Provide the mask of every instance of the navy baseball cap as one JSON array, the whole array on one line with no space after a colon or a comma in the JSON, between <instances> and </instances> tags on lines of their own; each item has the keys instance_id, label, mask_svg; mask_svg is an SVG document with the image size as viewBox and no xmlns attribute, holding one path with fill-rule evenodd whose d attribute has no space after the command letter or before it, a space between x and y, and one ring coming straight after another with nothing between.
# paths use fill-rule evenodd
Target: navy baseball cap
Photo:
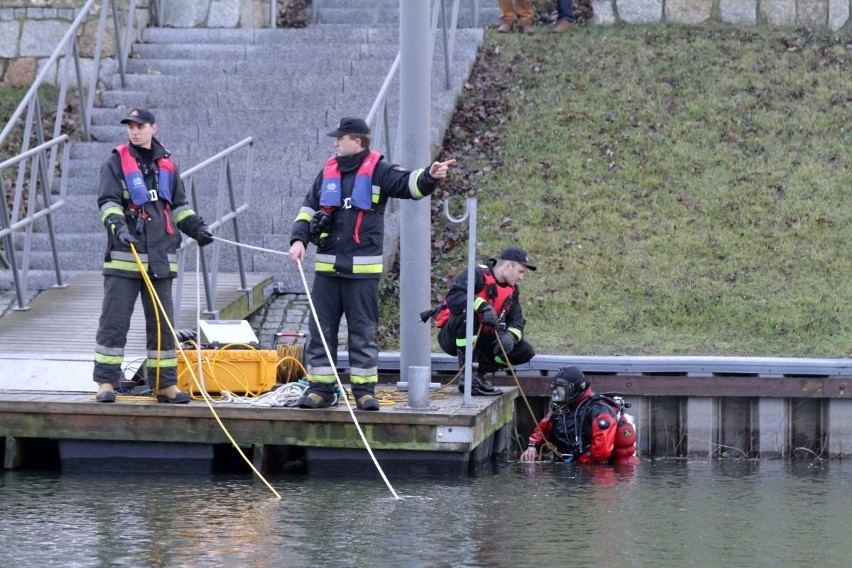
<instances>
[{"instance_id":1,"label":"navy baseball cap","mask_svg":"<svg viewBox=\"0 0 852 568\"><path fill-rule=\"evenodd\" d=\"M337 138L349 134L370 134L370 128L364 120L354 117L346 117L341 119L336 129L327 133L328 136Z\"/></svg>"},{"instance_id":2,"label":"navy baseball cap","mask_svg":"<svg viewBox=\"0 0 852 568\"><path fill-rule=\"evenodd\" d=\"M143 108L133 108L124 119L121 120L121 124L126 124L129 122L133 122L139 124L154 124L156 123L154 115L150 110Z\"/></svg>"},{"instance_id":3,"label":"navy baseball cap","mask_svg":"<svg viewBox=\"0 0 852 568\"><path fill-rule=\"evenodd\" d=\"M500 260L505 260L517 262L521 264L530 270L535 272L536 268L529 260L527 253L522 249L518 247L509 247L502 252L500 256Z\"/></svg>"}]
</instances>

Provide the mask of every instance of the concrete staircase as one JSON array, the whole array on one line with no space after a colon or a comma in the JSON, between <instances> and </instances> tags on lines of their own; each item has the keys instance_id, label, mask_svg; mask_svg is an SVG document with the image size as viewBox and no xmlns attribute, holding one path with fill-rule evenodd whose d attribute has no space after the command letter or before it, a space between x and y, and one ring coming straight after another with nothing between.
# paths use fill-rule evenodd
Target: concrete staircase
<instances>
[{"instance_id":1,"label":"concrete staircase","mask_svg":"<svg viewBox=\"0 0 852 568\"><path fill-rule=\"evenodd\" d=\"M240 217L241 241L252 245L282 251L288 250L291 224L305 194L333 148L325 134L342 116L367 114L398 51L398 25L358 25L316 24L303 29L266 29L150 28L143 31L141 43L134 44L125 88L115 75L92 116L92 133L97 142L75 143L72 149L67 202L54 219L59 242L61 265L65 271L99 270L106 241L97 210L96 197L100 166L116 145L126 140L125 128L118 123L132 106L147 106L155 112L159 125L158 138L174 152L178 165L183 171L248 136L255 139L251 210ZM432 76L432 145L440 145L462 86L469 73L483 36L482 29L458 29L456 39L452 89L444 90L441 45L436 46ZM297 269L282 255L248 251L243 253L248 271L272 274L294 292L303 291ZM198 211L208 220L214 218L215 171L197 179L203 202ZM52 265L46 232L34 238L32 270L49 270ZM233 247L224 247L219 271L234 272L237 266ZM232 164L235 182L241 187L245 172L242 159ZM395 88L391 108L394 117L398 106L398 92ZM324 2L325 9L332 10L331 2Z\"/></svg>"}]
</instances>

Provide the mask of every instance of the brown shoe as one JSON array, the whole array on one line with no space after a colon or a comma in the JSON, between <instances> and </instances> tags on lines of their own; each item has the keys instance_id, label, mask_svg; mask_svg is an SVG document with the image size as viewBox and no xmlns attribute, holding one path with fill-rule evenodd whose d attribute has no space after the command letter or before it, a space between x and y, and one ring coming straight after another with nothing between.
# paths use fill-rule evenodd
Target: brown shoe
<instances>
[{"instance_id":1,"label":"brown shoe","mask_svg":"<svg viewBox=\"0 0 852 568\"><path fill-rule=\"evenodd\" d=\"M512 27L513 27L512 23L508 22L503 22L498 26L497 31L499 33L508 33L512 31Z\"/></svg>"},{"instance_id":2,"label":"brown shoe","mask_svg":"<svg viewBox=\"0 0 852 568\"><path fill-rule=\"evenodd\" d=\"M116 401L116 396L114 388L112 384L108 383L100 383L98 390L96 394L96 401L104 403L111 403Z\"/></svg>"},{"instance_id":3,"label":"brown shoe","mask_svg":"<svg viewBox=\"0 0 852 568\"><path fill-rule=\"evenodd\" d=\"M559 33L575 28L576 24L566 19L560 19L553 28L553 31Z\"/></svg>"},{"instance_id":4,"label":"brown shoe","mask_svg":"<svg viewBox=\"0 0 852 568\"><path fill-rule=\"evenodd\" d=\"M533 34L534 30L532 24L528 22L520 23L521 33L526 34Z\"/></svg>"}]
</instances>

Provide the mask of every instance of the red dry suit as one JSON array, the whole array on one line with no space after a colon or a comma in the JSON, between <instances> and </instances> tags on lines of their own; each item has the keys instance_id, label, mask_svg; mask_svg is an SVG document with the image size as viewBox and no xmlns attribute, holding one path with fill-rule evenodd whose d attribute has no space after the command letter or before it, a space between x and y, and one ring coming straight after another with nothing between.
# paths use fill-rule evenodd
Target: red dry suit
<instances>
[{"instance_id":1,"label":"red dry suit","mask_svg":"<svg viewBox=\"0 0 852 568\"><path fill-rule=\"evenodd\" d=\"M636 434L632 417L624 411L618 400L604 394L593 393L590 386L584 394L570 404L557 406L541 420L529 439L529 447L540 448L545 440L553 444L566 461L577 461L581 463L603 463L624 464L636 462Z\"/></svg>"}]
</instances>

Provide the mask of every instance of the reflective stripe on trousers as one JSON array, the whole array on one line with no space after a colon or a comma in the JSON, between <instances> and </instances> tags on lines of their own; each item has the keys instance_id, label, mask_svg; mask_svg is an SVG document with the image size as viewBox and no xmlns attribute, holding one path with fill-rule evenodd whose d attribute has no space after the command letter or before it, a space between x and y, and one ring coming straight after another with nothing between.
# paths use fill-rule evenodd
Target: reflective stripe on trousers
<instances>
[{"instance_id":1,"label":"reflective stripe on trousers","mask_svg":"<svg viewBox=\"0 0 852 568\"><path fill-rule=\"evenodd\" d=\"M140 294L146 322L146 354L147 378L152 388L156 379L158 344L158 333L155 309L159 309L153 301L144 281L140 279L106 275L104 279L104 294L96 341L93 379L99 383L110 383L117 386L123 375L124 350L136 299ZM166 322L166 317L161 312L159 334L159 388L176 384L177 376L174 340ZM175 325L173 319L172 278L151 280L154 289L167 312L167 317Z\"/></svg>"}]
</instances>

